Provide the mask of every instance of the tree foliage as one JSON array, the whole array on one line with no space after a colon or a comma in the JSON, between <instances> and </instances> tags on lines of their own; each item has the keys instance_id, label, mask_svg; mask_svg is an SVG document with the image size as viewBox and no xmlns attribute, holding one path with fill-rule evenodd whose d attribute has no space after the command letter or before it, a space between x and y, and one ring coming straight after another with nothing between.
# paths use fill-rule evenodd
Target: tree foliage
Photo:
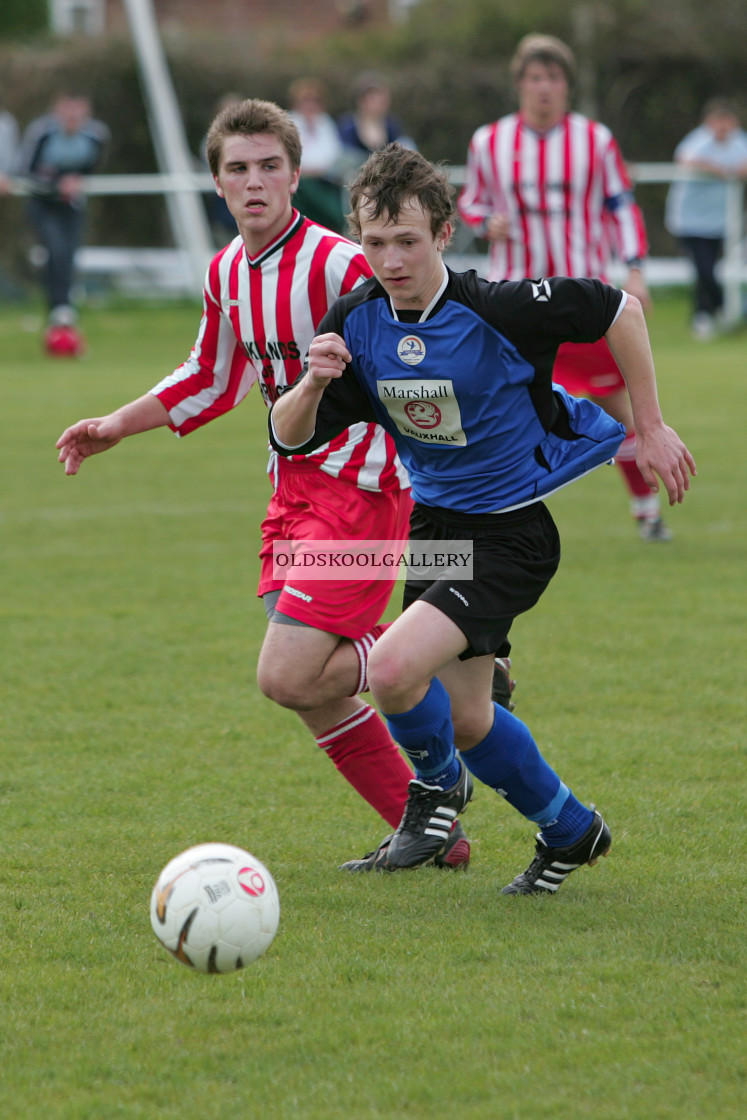
<instances>
[{"instance_id":1,"label":"tree foliage","mask_svg":"<svg viewBox=\"0 0 747 1120\"><path fill-rule=\"evenodd\" d=\"M28 38L45 32L48 25L48 0L2 0L0 7L0 40L18 40Z\"/></svg>"},{"instance_id":2,"label":"tree foliage","mask_svg":"<svg viewBox=\"0 0 747 1120\"><path fill-rule=\"evenodd\" d=\"M717 94L735 97L747 114L747 71L744 65L744 44L747 39L747 6L743 0L656 0L486 0L421 0L404 26L350 30L292 47L280 37L272 50L248 36L239 49L219 37L164 39L191 149L196 153L219 97L229 89L287 104L289 82L303 73L323 78L329 91L329 110L335 115L351 107L353 82L362 69L378 69L391 81L395 111L427 157L462 165L472 133L477 126L511 110L516 104L507 66L520 37L533 30L556 34L571 44L579 63L574 103L611 126L629 160L668 161L680 137L696 124L704 101ZM26 44L11 44L9 29L0 41L0 66L5 102L22 126L47 107L55 92L65 86L89 92L97 114L110 125L113 137L107 172L154 171L155 159L131 41L79 38L61 43L41 35L33 50ZM125 198L93 200L89 240L101 244L158 245L171 241L163 205L158 199ZM18 220L16 199L0 207L0 237L4 258L23 256L24 223ZM0 7L0 32L24 16L27 29L42 0L4 0ZM655 189L649 188L649 197L661 208Z\"/></svg>"}]
</instances>

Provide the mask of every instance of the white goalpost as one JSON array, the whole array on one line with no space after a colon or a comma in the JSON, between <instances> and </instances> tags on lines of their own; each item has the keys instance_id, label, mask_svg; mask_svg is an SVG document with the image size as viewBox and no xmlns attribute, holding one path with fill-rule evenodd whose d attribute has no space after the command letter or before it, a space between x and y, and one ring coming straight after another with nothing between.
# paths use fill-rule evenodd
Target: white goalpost
<instances>
[{"instance_id":1,"label":"white goalpost","mask_svg":"<svg viewBox=\"0 0 747 1120\"><path fill-rule=\"evenodd\" d=\"M163 174L173 178L172 189L163 192L168 210L174 241L188 262L192 289L196 293L201 290L206 268L213 251L209 226L200 195L201 187L191 181L193 172L192 161L179 108L151 0L123 0L136 53L142 83L143 93L158 165Z\"/></svg>"}]
</instances>

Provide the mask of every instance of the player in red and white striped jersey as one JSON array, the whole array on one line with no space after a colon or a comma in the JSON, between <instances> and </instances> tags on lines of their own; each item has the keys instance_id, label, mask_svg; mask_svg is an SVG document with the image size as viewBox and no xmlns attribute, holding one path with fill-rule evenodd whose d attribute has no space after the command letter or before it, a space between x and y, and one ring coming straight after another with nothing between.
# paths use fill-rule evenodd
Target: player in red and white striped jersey
<instances>
[{"instance_id":1,"label":"player in red and white striped jersey","mask_svg":"<svg viewBox=\"0 0 747 1120\"><path fill-rule=\"evenodd\" d=\"M203 298L203 314L196 342L188 360L153 389L169 411L172 427L182 436L238 405L256 380L268 406L298 378L316 325L334 301L371 274L360 247L312 222L290 207L287 224L255 256L250 255L241 234L215 256L208 271ZM369 491L400 490L408 484L390 439L379 426L359 424L346 431L345 435L314 454L313 460L320 470Z\"/></svg>"},{"instance_id":2,"label":"player in red and white striped jersey","mask_svg":"<svg viewBox=\"0 0 747 1120\"><path fill-rule=\"evenodd\" d=\"M236 407L256 381L269 405L298 378L316 327L330 305L371 273L359 246L303 218L291 205L299 174L301 147L298 132L288 115L272 103L254 100L229 106L216 116L207 136L207 155L217 188L237 222L239 235L212 260L207 273L199 333L189 358L149 393L106 417L80 421L61 435L58 445L67 473L75 474L85 457L113 446L124 436L167 424L181 436ZM411 505L408 480L389 437L375 424L358 423L310 456L270 462L275 488L263 526L262 565L259 593L264 599L269 624L257 668L261 690L281 705L295 710L346 779L393 828L401 819L412 773L377 712L357 695L365 687L366 658L381 628L377 625L391 594L392 583L384 580L285 581L273 574L273 541L281 540L407 539ZM446 866L467 862L470 848L460 829Z\"/></svg>"},{"instance_id":3,"label":"player in red and white striped jersey","mask_svg":"<svg viewBox=\"0 0 747 1120\"><path fill-rule=\"evenodd\" d=\"M490 242L489 280L539 278L554 276L591 277L609 282L608 269L612 249L629 267L624 287L648 307L650 300L640 267L647 250L645 227L619 147L607 126L569 110L570 90L575 67L573 55L565 44L551 36L531 35L522 40L511 63L519 99L519 111L476 129L469 146L466 181L458 199L459 214L468 226ZM666 540L672 535L662 522L659 502L644 481L635 461L635 434L625 383L605 341L591 345L566 343L559 350L553 378L573 394L589 396L625 425L628 433L616 459L631 497L631 508L643 540Z\"/></svg>"}]
</instances>

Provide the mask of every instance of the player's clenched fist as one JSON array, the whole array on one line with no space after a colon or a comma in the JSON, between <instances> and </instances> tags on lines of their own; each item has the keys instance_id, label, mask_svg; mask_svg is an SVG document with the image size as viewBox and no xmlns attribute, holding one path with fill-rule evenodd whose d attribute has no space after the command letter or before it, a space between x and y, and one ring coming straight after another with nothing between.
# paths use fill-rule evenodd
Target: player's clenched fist
<instances>
[{"instance_id":1,"label":"player's clenched fist","mask_svg":"<svg viewBox=\"0 0 747 1120\"><path fill-rule=\"evenodd\" d=\"M310 346L307 377L315 388L324 388L331 379L341 376L346 364L353 360L341 335L333 333L327 333L315 337Z\"/></svg>"}]
</instances>

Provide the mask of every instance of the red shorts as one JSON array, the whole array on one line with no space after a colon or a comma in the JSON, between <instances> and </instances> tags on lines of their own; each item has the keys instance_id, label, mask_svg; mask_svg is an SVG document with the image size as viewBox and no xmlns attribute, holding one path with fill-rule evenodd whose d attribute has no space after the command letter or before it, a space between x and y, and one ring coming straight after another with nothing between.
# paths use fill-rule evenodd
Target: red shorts
<instances>
[{"instance_id":1,"label":"red shorts","mask_svg":"<svg viewBox=\"0 0 747 1120\"><path fill-rule=\"evenodd\" d=\"M553 370L553 380L563 387L574 396L593 397L601 398L626 388L625 382L605 339L603 338L593 343L563 343L559 348Z\"/></svg>"},{"instance_id":2,"label":"red shorts","mask_svg":"<svg viewBox=\"0 0 747 1120\"><path fill-rule=\"evenodd\" d=\"M296 575L287 583L273 572L273 541L391 540L406 542L409 538L409 523L412 501L409 490L375 492L363 490L351 483L330 476L311 463L291 464L281 458L278 465L277 486L262 525L261 571L258 594L282 590L275 609L308 626L355 640L367 633L380 619L390 599L395 580L377 579L308 580Z\"/></svg>"}]
</instances>

